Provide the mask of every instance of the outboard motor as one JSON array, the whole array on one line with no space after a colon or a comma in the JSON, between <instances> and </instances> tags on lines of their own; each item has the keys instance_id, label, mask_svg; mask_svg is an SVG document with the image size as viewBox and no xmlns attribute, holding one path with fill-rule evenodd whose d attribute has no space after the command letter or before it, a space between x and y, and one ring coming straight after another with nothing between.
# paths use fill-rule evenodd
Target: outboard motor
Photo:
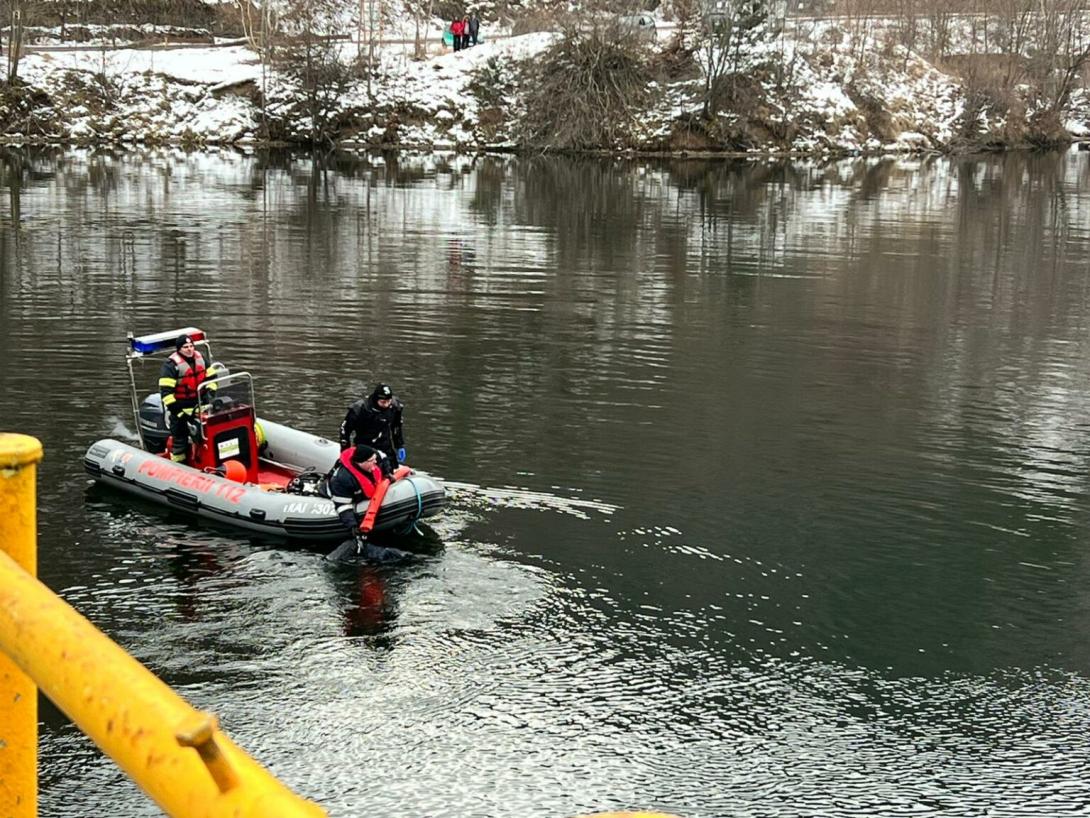
<instances>
[{"instance_id":1,"label":"outboard motor","mask_svg":"<svg viewBox=\"0 0 1090 818\"><path fill-rule=\"evenodd\" d=\"M139 408L139 417L140 431L146 448L149 452L158 453L164 451L170 434L160 393L153 393L144 398Z\"/></svg>"}]
</instances>

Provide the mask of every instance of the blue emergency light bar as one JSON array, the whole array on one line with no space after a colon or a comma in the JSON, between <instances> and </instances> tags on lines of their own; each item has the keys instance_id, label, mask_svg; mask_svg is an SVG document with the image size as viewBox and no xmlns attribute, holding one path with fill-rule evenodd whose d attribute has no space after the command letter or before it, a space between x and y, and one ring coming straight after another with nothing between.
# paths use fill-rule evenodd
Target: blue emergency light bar
<instances>
[{"instance_id":1,"label":"blue emergency light bar","mask_svg":"<svg viewBox=\"0 0 1090 818\"><path fill-rule=\"evenodd\" d=\"M188 335L195 342L206 340L204 331L194 327L187 327L180 329L173 330L142 336L129 338L130 349L135 356L149 355L166 351L174 352L176 340L179 336Z\"/></svg>"}]
</instances>

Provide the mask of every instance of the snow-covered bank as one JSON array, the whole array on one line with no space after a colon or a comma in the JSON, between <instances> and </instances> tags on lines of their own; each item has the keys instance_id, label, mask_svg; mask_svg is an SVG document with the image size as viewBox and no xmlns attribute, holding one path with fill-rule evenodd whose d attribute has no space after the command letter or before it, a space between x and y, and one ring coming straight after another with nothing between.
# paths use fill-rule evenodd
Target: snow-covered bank
<instances>
[{"instance_id":1,"label":"snow-covered bank","mask_svg":"<svg viewBox=\"0 0 1090 818\"><path fill-rule=\"evenodd\" d=\"M250 144L265 141L267 134L286 141L311 142L316 119L328 124L333 143L348 147L384 147L473 151L518 148L519 63L543 58L559 36L550 32L495 39L464 51L412 61L402 49L383 52L371 82L349 76L334 88L305 89L298 78L263 67L257 54L243 46L167 50L108 49L27 53L20 66L21 88L8 90L0 103L2 138L8 142ZM968 103L963 82L903 48L830 48L828 31L810 32L807 37L778 41L775 54L757 54L746 77L751 104L745 114L727 111L701 122L701 80L693 78L651 84L647 107L638 113L622 144L600 146L607 150L824 154L941 151L964 146L1018 147L1026 132L1011 128L1007 113ZM1090 134L1090 96L1078 88L1062 118L1068 134L1076 138ZM359 54L355 43L340 46L345 62ZM773 73L761 70L772 60L790 69Z\"/></svg>"}]
</instances>

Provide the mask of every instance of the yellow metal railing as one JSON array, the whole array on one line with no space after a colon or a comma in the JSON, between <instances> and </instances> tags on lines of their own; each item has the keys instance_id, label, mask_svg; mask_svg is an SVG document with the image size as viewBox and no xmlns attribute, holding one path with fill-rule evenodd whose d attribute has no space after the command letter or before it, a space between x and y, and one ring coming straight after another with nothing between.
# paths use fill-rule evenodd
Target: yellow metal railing
<instances>
[{"instance_id":1,"label":"yellow metal railing","mask_svg":"<svg viewBox=\"0 0 1090 818\"><path fill-rule=\"evenodd\" d=\"M35 475L42 448L36 439L20 435L0 434L0 816L35 818L37 807L36 759L37 723L35 683L169 815L190 818L297 818L326 815L320 807L295 795L223 734L214 717L196 710L35 578Z\"/></svg>"},{"instance_id":2,"label":"yellow metal railing","mask_svg":"<svg viewBox=\"0 0 1090 818\"><path fill-rule=\"evenodd\" d=\"M37 811L37 691L34 683L5 652L0 651L0 813L11 818L35 818ZM36 573L36 466L43 456L40 442L33 437L0 433L0 551L6 551L11 562L30 574Z\"/></svg>"}]
</instances>

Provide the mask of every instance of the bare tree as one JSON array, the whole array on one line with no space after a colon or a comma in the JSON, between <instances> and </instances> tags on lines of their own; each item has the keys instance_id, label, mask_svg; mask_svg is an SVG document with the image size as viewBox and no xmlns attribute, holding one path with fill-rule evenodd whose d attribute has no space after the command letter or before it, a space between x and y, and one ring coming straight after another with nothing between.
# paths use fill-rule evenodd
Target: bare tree
<instances>
[{"instance_id":1,"label":"bare tree","mask_svg":"<svg viewBox=\"0 0 1090 818\"><path fill-rule=\"evenodd\" d=\"M946 58L949 54L951 46L953 28L956 16L947 6L938 5L931 8L926 15L928 37L927 38L928 53L933 58L941 60Z\"/></svg>"},{"instance_id":2,"label":"bare tree","mask_svg":"<svg viewBox=\"0 0 1090 818\"><path fill-rule=\"evenodd\" d=\"M876 4L879 0L842 0L838 8L842 12L843 24L848 36L846 43L849 53L857 60L861 61L869 46L876 15Z\"/></svg>"},{"instance_id":3,"label":"bare tree","mask_svg":"<svg viewBox=\"0 0 1090 818\"><path fill-rule=\"evenodd\" d=\"M275 48L274 59L277 70L297 85L302 97L300 101L309 126L309 140L315 144L333 141L340 126L338 108L339 99L352 82L350 71L341 54L341 44L347 40L342 33L342 22L350 8L334 0L289 0L279 13L280 39Z\"/></svg>"},{"instance_id":4,"label":"bare tree","mask_svg":"<svg viewBox=\"0 0 1090 818\"><path fill-rule=\"evenodd\" d=\"M896 0L895 12L896 16L896 29L898 42L905 48L905 64L907 65L909 54L917 52L920 26L918 14L918 2L914 0Z\"/></svg>"},{"instance_id":5,"label":"bare tree","mask_svg":"<svg viewBox=\"0 0 1090 818\"><path fill-rule=\"evenodd\" d=\"M989 11L991 5L981 0L972 0L972 4L967 13L969 17L967 21L969 36L968 54L989 54L989 30L991 19Z\"/></svg>"},{"instance_id":6,"label":"bare tree","mask_svg":"<svg viewBox=\"0 0 1090 818\"><path fill-rule=\"evenodd\" d=\"M720 86L726 83L728 95L733 98L737 85L736 79L744 59L758 42L775 35L771 23L768 6L765 0L737 0L705 16L703 28L698 43L701 56L699 61L704 77L702 116L707 119L715 116L718 112Z\"/></svg>"},{"instance_id":7,"label":"bare tree","mask_svg":"<svg viewBox=\"0 0 1090 818\"><path fill-rule=\"evenodd\" d=\"M258 54L261 66L261 91L260 96L262 127L262 132L268 135L267 103L269 74L279 31L280 16L275 5L267 0L262 0L260 7L251 0L235 0L240 14L240 21L249 46Z\"/></svg>"},{"instance_id":8,"label":"bare tree","mask_svg":"<svg viewBox=\"0 0 1090 818\"><path fill-rule=\"evenodd\" d=\"M997 22L995 41L1004 59L1004 85L1009 87L1019 79L1022 73L1034 16L1034 0L995 0L995 4L993 14Z\"/></svg>"},{"instance_id":9,"label":"bare tree","mask_svg":"<svg viewBox=\"0 0 1090 818\"><path fill-rule=\"evenodd\" d=\"M1066 107L1075 84L1090 59L1090 33L1081 0L1037 0L1038 4L1034 18L1033 48L1029 63L1029 70L1047 113L1057 114Z\"/></svg>"},{"instance_id":10,"label":"bare tree","mask_svg":"<svg viewBox=\"0 0 1090 818\"><path fill-rule=\"evenodd\" d=\"M704 13L705 4L699 0L675 0L672 4L675 18L675 29L673 47L680 51L684 51L689 43L698 40L701 29L704 23Z\"/></svg>"},{"instance_id":11,"label":"bare tree","mask_svg":"<svg viewBox=\"0 0 1090 818\"><path fill-rule=\"evenodd\" d=\"M235 0L239 15L240 24L248 44L255 52L260 53L267 34L265 15L271 11L271 7L267 4L259 6L249 0Z\"/></svg>"},{"instance_id":12,"label":"bare tree","mask_svg":"<svg viewBox=\"0 0 1090 818\"><path fill-rule=\"evenodd\" d=\"M9 34L7 46L7 65L6 78L8 86L15 84L18 78L18 69L22 54L24 31L27 14L27 4L21 0L10 0L8 11L8 18Z\"/></svg>"},{"instance_id":13,"label":"bare tree","mask_svg":"<svg viewBox=\"0 0 1090 818\"><path fill-rule=\"evenodd\" d=\"M736 29L735 9L731 7L718 16L707 20L705 29L699 41L701 54L700 65L704 75L702 118L709 119L717 114L718 95L712 93L722 78L726 74L733 48Z\"/></svg>"},{"instance_id":14,"label":"bare tree","mask_svg":"<svg viewBox=\"0 0 1090 818\"><path fill-rule=\"evenodd\" d=\"M366 79L368 96L372 97L372 90L371 81L374 69L375 52L382 27L382 21L384 10L382 0L359 0L359 11L357 21L357 59L360 64L366 64Z\"/></svg>"},{"instance_id":15,"label":"bare tree","mask_svg":"<svg viewBox=\"0 0 1090 818\"><path fill-rule=\"evenodd\" d=\"M425 59L427 50L426 29L434 14L434 0L404 0L404 5L414 21L414 58L419 59Z\"/></svg>"}]
</instances>

